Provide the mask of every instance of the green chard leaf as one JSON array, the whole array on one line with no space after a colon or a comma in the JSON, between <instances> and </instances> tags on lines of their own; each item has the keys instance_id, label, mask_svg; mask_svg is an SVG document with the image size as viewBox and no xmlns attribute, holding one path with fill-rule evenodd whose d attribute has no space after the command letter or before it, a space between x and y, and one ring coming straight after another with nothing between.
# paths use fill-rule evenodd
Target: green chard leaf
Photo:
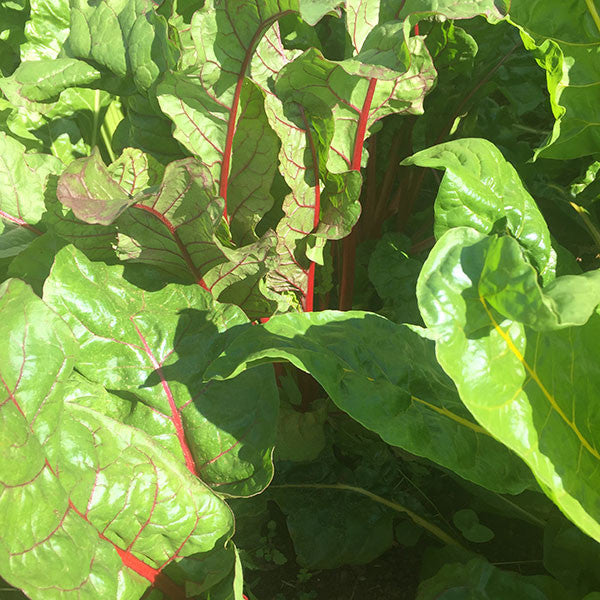
<instances>
[{"instance_id":1,"label":"green chard leaf","mask_svg":"<svg viewBox=\"0 0 600 600\"><path fill-rule=\"evenodd\" d=\"M219 182L219 194L225 201L225 213L229 221L234 219L234 212L238 212L242 223L236 226L236 237L251 235L243 230L255 220L247 217L249 212L265 213L271 205L267 198L274 171L268 163L274 159L270 154L246 152L247 159L237 166L232 160L233 151L249 136L266 136L266 143L273 137L266 122L261 94L247 78L249 68L258 44L269 27L283 15L297 11L297 0L227 2L212 0L193 15L186 38L189 44L181 59L181 71L166 76L157 88L160 107L175 123L174 136L209 168L215 180ZM259 204L248 204L248 190L256 190ZM245 111L245 102L249 103L249 112ZM274 144L264 143L262 149ZM242 165L245 173L240 177Z\"/></svg>"},{"instance_id":2,"label":"green chard leaf","mask_svg":"<svg viewBox=\"0 0 600 600\"><path fill-rule=\"evenodd\" d=\"M465 405L483 427L522 458L530 467L544 491L579 528L600 541L598 466L600 458L595 398L600 374L595 356L600 327L600 315L594 310L600 301L600 275L599 271L560 277L542 289L536 273L518 242L510 237L487 236L471 228L456 227L442 236L425 262L417 286L417 295L423 319L436 338L436 354L441 365L454 381Z\"/></svg>"},{"instance_id":3,"label":"green chard leaf","mask_svg":"<svg viewBox=\"0 0 600 600\"><path fill-rule=\"evenodd\" d=\"M53 59L57 58L69 33L70 25L70 9L68 0L29 0L30 10L29 18L24 28L27 41L21 48L21 57L23 61L33 61L48 58Z\"/></svg>"},{"instance_id":4,"label":"green chard leaf","mask_svg":"<svg viewBox=\"0 0 600 600\"><path fill-rule=\"evenodd\" d=\"M227 328L248 322L238 307L215 304L208 294L197 285L186 286L171 284L157 291L147 292L123 280L123 266L108 267L100 263L92 263L71 246L58 252L51 273L44 286L44 298L71 326L82 348L76 367L83 376L126 400L128 414L121 420L145 431L165 450L186 465L188 471L220 491L235 495L249 495L262 490L272 478L271 456L276 430L277 398L272 371L266 368L235 382L204 384L201 376L208 363L220 350L220 333Z\"/></svg>"},{"instance_id":5,"label":"green chard leaf","mask_svg":"<svg viewBox=\"0 0 600 600\"><path fill-rule=\"evenodd\" d=\"M377 433L388 443L429 459L480 485L499 492L519 493L532 484L530 476L518 459L504 448L483 428L476 423L460 401L452 384L435 361L432 342L420 337L406 326L397 325L375 314L354 311L346 312L327 311L320 313L283 315L274 317L266 324L249 329L233 339L220 357L209 366L205 376L219 380L234 377L252 366L270 362L286 360L310 374L319 382L336 405L367 428Z\"/></svg>"},{"instance_id":6,"label":"green chard leaf","mask_svg":"<svg viewBox=\"0 0 600 600\"><path fill-rule=\"evenodd\" d=\"M335 568L345 564L365 564L376 558L391 546L393 541L393 512L358 494L337 490L289 489L274 489L272 493L275 500L287 517L287 525L293 541L299 564L310 569L326 569Z\"/></svg>"},{"instance_id":7,"label":"green chard leaf","mask_svg":"<svg viewBox=\"0 0 600 600\"><path fill-rule=\"evenodd\" d=\"M272 313L275 301L265 297L261 282L268 269L273 251L273 233L268 233L257 241L239 248L232 247L229 229L223 219L223 200L217 195L216 186L209 171L196 159L190 158L173 161L165 168L160 185L156 185L162 169L138 150L129 149L107 169L97 155L73 162L60 178L57 194L64 208L71 208L82 222L72 219L71 213L53 204L52 212L58 233L94 258L114 256L110 246L114 246L120 259L155 265L179 281L197 283L212 293L215 298L238 303L253 319ZM150 182L148 172L151 165L154 173ZM97 223L109 225L105 228L98 228ZM105 245L98 247L97 243L102 240Z\"/></svg>"},{"instance_id":8,"label":"green chard leaf","mask_svg":"<svg viewBox=\"0 0 600 600\"><path fill-rule=\"evenodd\" d=\"M2 424L0 470L2 474L0 568L2 577L31 597L59 599L88 597L119 598L140 598L151 583L167 597L183 593L182 569L190 560L200 566L206 562L221 569L211 577L199 566L189 572L196 578L212 579L210 586L225 576L233 560L233 550L223 545L232 534L232 516L228 507L177 460L141 431L91 409L65 400L65 393L79 348L68 326L21 281L12 279L0 286L0 303L3 316L3 338L11 341L3 345L0 372L4 397L0 410ZM22 519L28 519L29 525L24 529Z\"/></svg>"},{"instance_id":9,"label":"green chard leaf","mask_svg":"<svg viewBox=\"0 0 600 600\"><path fill-rule=\"evenodd\" d=\"M501 153L492 143L482 139L461 139L438 145L419 152L405 160L403 164L446 170L435 203L435 234L438 239L447 231L456 227L470 227L485 234L506 231L516 238L545 281L550 281L554 276L556 265L556 255L551 245L550 233L542 215L530 194L525 189L514 167L504 159Z\"/></svg>"},{"instance_id":10,"label":"green chard leaf","mask_svg":"<svg viewBox=\"0 0 600 600\"><path fill-rule=\"evenodd\" d=\"M416 600L456 600L460 599L485 600L489 599L500 600L508 600L515 597L521 600L576 600L555 580L546 576L525 576L514 572L502 570L489 563L483 558L477 557L466 563L451 563L446 565L433 577L424 581L420 585Z\"/></svg>"},{"instance_id":11,"label":"green chard leaf","mask_svg":"<svg viewBox=\"0 0 600 600\"><path fill-rule=\"evenodd\" d=\"M101 2L90 3L85 0L71 0L70 27L69 35L65 42L64 49L67 56L83 60L95 65L104 72L103 88L115 93L131 94L136 91L147 92L156 82L161 73L165 72L174 62L173 50L168 40L167 22L156 10L155 4L150 0L105 0Z\"/></svg>"},{"instance_id":12,"label":"green chard leaf","mask_svg":"<svg viewBox=\"0 0 600 600\"><path fill-rule=\"evenodd\" d=\"M36 226L40 221L45 210L44 195L50 177L60 172L62 165L56 158L48 155L25 152L25 147L16 140L0 132L0 258L15 256L29 245L41 232Z\"/></svg>"}]
</instances>

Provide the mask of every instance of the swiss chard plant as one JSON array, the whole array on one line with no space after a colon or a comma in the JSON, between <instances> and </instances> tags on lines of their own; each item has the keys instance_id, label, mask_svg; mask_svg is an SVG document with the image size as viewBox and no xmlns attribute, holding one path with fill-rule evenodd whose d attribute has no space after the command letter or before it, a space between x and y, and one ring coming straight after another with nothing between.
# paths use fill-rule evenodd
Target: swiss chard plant
<instances>
[{"instance_id":1,"label":"swiss chard plant","mask_svg":"<svg viewBox=\"0 0 600 600\"><path fill-rule=\"evenodd\" d=\"M600 545L600 279L599 160L600 7L590 0L8 0L0 4L0 466L0 593L15 599L279 600L356 597L435 599L598 600ZM398 577L374 575L381 563L407 565Z\"/></svg>"}]
</instances>

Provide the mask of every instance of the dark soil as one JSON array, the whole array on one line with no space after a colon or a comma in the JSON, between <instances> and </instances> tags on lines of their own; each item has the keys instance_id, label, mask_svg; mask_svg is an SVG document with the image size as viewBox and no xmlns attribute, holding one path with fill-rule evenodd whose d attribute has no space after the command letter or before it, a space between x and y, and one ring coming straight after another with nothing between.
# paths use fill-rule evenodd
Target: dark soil
<instances>
[{"instance_id":1,"label":"dark soil","mask_svg":"<svg viewBox=\"0 0 600 600\"><path fill-rule=\"evenodd\" d=\"M307 572L294 563L288 563L277 569L267 572L245 572L249 600L414 600L419 580L420 554L413 549L395 546L368 565L338 567L338 569Z\"/></svg>"}]
</instances>

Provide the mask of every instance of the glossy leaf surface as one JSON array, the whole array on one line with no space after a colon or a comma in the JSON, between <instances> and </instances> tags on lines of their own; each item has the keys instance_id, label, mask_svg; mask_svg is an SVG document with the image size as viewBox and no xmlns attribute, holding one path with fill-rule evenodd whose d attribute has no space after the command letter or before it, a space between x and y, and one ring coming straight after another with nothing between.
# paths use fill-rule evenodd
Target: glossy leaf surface
<instances>
[{"instance_id":1,"label":"glossy leaf surface","mask_svg":"<svg viewBox=\"0 0 600 600\"><path fill-rule=\"evenodd\" d=\"M214 305L208 294L198 286L169 286L154 292L146 292L122 280L123 268L92 263L70 246L58 253L54 266L44 288L44 297L71 326L83 349L76 367L86 378L121 396L125 401L123 420L144 430L165 450L177 457L189 470L211 486L235 495L256 493L266 486L272 475L271 454L274 440L277 405L272 375L269 370L247 374L247 378L234 382L206 384L202 382L202 371L219 347L219 331L247 322L240 310L232 306Z\"/></svg>"},{"instance_id":2,"label":"glossy leaf surface","mask_svg":"<svg viewBox=\"0 0 600 600\"><path fill-rule=\"evenodd\" d=\"M67 325L19 280L10 280L3 285L0 293L4 322L4 337L13 343L3 347L1 380L4 391L1 413L4 424L2 438L2 538L0 567L4 578L34 597L59 598L91 597L99 593L105 598L140 597L151 581L176 594L177 584L159 573L171 561L189 555L207 555L229 538L232 525L230 510L209 489L188 473L178 459L165 452L145 434L91 409L63 400L79 347ZM22 519L27 518L30 526L22 528ZM50 568L39 569L40 561Z\"/></svg>"},{"instance_id":3,"label":"glossy leaf surface","mask_svg":"<svg viewBox=\"0 0 600 600\"><path fill-rule=\"evenodd\" d=\"M457 227L471 227L483 233L499 232L506 229L519 241L544 279L549 282L554 276L556 258L550 242L550 234L547 226L531 195L525 190L515 168L506 161L500 152L493 144L482 139L462 139L429 148L406 159L403 163L446 170L435 202L435 234L438 239L448 230Z\"/></svg>"},{"instance_id":4,"label":"glossy leaf surface","mask_svg":"<svg viewBox=\"0 0 600 600\"><path fill-rule=\"evenodd\" d=\"M552 318L544 319L539 286L523 286L518 267L534 282L535 273L522 254L519 264L491 259L502 254L494 249L513 248L512 258L519 257L517 243L509 237L489 237L469 228L454 228L441 238L424 265L417 288L420 309L426 325L436 333L436 353L441 365L454 380L464 403L482 425L527 462L544 490L577 525L597 540L600 535L597 476L599 460L595 402L597 382L600 372L594 358L600 327L600 317L593 309L599 298L597 294L597 273L559 278L547 288L547 296L560 287L570 302L553 304L561 329L556 329L555 312ZM567 326L575 321L581 326ZM489 259L495 265L488 268Z\"/></svg>"}]
</instances>

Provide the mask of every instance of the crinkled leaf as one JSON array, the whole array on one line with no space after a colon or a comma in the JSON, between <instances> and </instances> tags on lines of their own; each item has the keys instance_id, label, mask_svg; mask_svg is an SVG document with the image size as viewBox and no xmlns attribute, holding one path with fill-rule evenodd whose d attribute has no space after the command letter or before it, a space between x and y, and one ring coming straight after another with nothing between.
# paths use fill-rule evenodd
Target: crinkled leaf
<instances>
[{"instance_id":1,"label":"crinkled leaf","mask_svg":"<svg viewBox=\"0 0 600 600\"><path fill-rule=\"evenodd\" d=\"M3 423L0 466L2 485L2 532L0 569L3 577L32 597L62 599L101 596L105 598L140 598L152 580L164 591L175 593L183 579L171 580L159 572L169 563L193 555L196 561L209 560L213 552L221 557L221 574L212 576L213 583L225 576L229 568L224 555L233 553L223 546L232 533L232 516L228 507L174 458L140 430L121 423L87 407L65 400L66 380L72 370L78 349L69 327L19 280L10 280L0 287L0 303L3 316L3 338L11 341L3 347L0 374L4 398L0 412Z\"/></svg>"},{"instance_id":2,"label":"crinkled leaf","mask_svg":"<svg viewBox=\"0 0 600 600\"><path fill-rule=\"evenodd\" d=\"M508 231L518 240L545 281L550 281L554 276L556 257L552 248L548 228L534 200L524 187L514 167L506 161L498 149L491 143L483 139L461 139L434 146L409 157L402 163L445 170L435 203L435 234L438 239L447 231L455 227L471 227L483 233Z\"/></svg>"},{"instance_id":3,"label":"crinkled leaf","mask_svg":"<svg viewBox=\"0 0 600 600\"><path fill-rule=\"evenodd\" d=\"M69 0L29 0L30 10L29 18L25 26L25 33L27 41L21 48L21 57L23 61L39 60L45 58L53 59L57 57L69 32L70 20Z\"/></svg>"},{"instance_id":4,"label":"crinkled leaf","mask_svg":"<svg viewBox=\"0 0 600 600\"><path fill-rule=\"evenodd\" d=\"M245 81L256 47L266 30L279 18L288 13L297 11L297 0L242 1L230 2L212 0L193 15L190 32L192 45L181 59L186 71L166 77L158 87L158 99L162 109L176 124L174 136L207 165L219 183L219 193L227 201L233 144L242 110L240 102L243 87L251 84ZM261 155L252 156L253 164L247 167L248 172L258 177L259 185L265 174L261 165L264 161ZM264 113L259 109L253 126L259 130L263 127Z\"/></svg>"},{"instance_id":5,"label":"crinkled leaf","mask_svg":"<svg viewBox=\"0 0 600 600\"><path fill-rule=\"evenodd\" d=\"M40 219L44 211L44 192L49 174L58 174L61 169L60 162L52 156L25 152L24 146L14 139L0 132L0 218L23 226L36 224Z\"/></svg>"},{"instance_id":6,"label":"crinkled leaf","mask_svg":"<svg viewBox=\"0 0 600 600\"><path fill-rule=\"evenodd\" d=\"M155 4L150 0L105 0L101 2L90 3L85 0L71 0L71 25L69 35L64 45L67 56L86 60L109 73L104 82L109 91L119 91L123 93L132 93L137 90L145 92L155 83L160 74L166 72L172 61L169 45L166 20L156 12Z\"/></svg>"},{"instance_id":7,"label":"crinkled leaf","mask_svg":"<svg viewBox=\"0 0 600 600\"><path fill-rule=\"evenodd\" d=\"M71 87L80 87L93 82L100 77L100 73L93 67L83 61L70 58L55 58L23 62L10 77L0 80L0 88L14 106L23 106L44 110L45 107L41 107L34 103L55 100L62 91Z\"/></svg>"},{"instance_id":8,"label":"crinkled leaf","mask_svg":"<svg viewBox=\"0 0 600 600\"><path fill-rule=\"evenodd\" d=\"M25 152L25 147L17 141L3 133L0 133L0 256L5 257L15 256L25 249L34 238L41 233L35 226L40 220L45 209L44 202L44 195L50 174L60 172L61 166L60 162L52 156Z\"/></svg>"},{"instance_id":9,"label":"crinkled leaf","mask_svg":"<svg viewBox=\"0 0 600 600\"><path fill-rule=\"evenodd\" d=\"M471 418L460 401L451 382L441 370L434 357L432 343L420 337L405 326L400 326L371 313L326 311L321 313L283 315L274 317L266 324L249 329L233 339L219 358L211 364L205 375L217 379L232 377L254 365L284 359L310 374L319 382L336 405L369 429L376 432L388 443L429 459L450 469L467 479L496 491L518 493L530 485L531 478L523 464Z\"/></svg>"},{"instance_id":10,"label":"crinkled leaf","mask_svg":"<svg viewBox=\"0 0 600 600\"><path fill-rule=\"evenodd\" d=\"M272 475L271 454L275 435L276 393L272 371L266 368L236 382L204 384L201 375L219 346L219 333L228 327L246 322L244 314L237 307L214 304L209 295L197 285L185 286L172 284L154 292L141 290L123 279L123 266L108 267L100 263L91 263L73 247L60 250L44 287L44 297L71 326L82 347L76 369L90 380L123 395L130 405L127 423L146 431L167 451L175 456L204 481L222 491L239 495L256 493L266 486Z\"/></svg>"},{"instance_id":11,"label":"crinkled leaf","mask_svg":"<svg viewBox=\"0 0 600 600\"><path fill-rule=\"evenodd\" d=\"M436 334L436 352L439 362L455 382L462 400L481 425L522 458L530 467L547 495L584 531L600 541L598 465L600 460L598 435L599 427L595 401L600 380L600 371L595 357L600 327L600 316L595 311L584 325L546 331L534 331L526 323L539 324L540 298L540 289L524 287L518 273L505 269L495 261L504 278L501 286L497 275L493 274L493 285L487 284L491 274L486 267L487 257L497 244L516 244L515 240L502 241L469 228L456 228L448 231L438 242L425 263L417 287L420 310L426 324ZM579 285L597 287L597 275L567 276L565 287L558 278L547 294L559 292L568 294L576 309L575 315L564 295L551 305L560 324L584 321L594 301L578 291ZM521 322L499 312L494 307L512 312Z\"/></svg>"},{"instance_id":12,"label":"crinkled leaf","mask_svg":"<svg viewBox=\"0 0 600 600\"><path fill-rule=\"evenodd\" d=\"M365 126L367 131L376 121L390 114L417 114L422 112L423 98L432 86L435 79L435 70L422 40L417 38L410 38L406 43L411 56L410 66L391 80L372 80L346 72L347 64L326 60L318 50L310 49L285 67L277 77L276 90L279 97L286 102L295 101L308 108L316 97L332 111L335 127L326 167L333 172L342 172L352 168L355 152L362 165L366 165L366 154L362 147L355 148L358 129ZM370 73L374 78L378 73ZM286 138L281 137L285 144Z\"/></svg>"}]
</instances>

